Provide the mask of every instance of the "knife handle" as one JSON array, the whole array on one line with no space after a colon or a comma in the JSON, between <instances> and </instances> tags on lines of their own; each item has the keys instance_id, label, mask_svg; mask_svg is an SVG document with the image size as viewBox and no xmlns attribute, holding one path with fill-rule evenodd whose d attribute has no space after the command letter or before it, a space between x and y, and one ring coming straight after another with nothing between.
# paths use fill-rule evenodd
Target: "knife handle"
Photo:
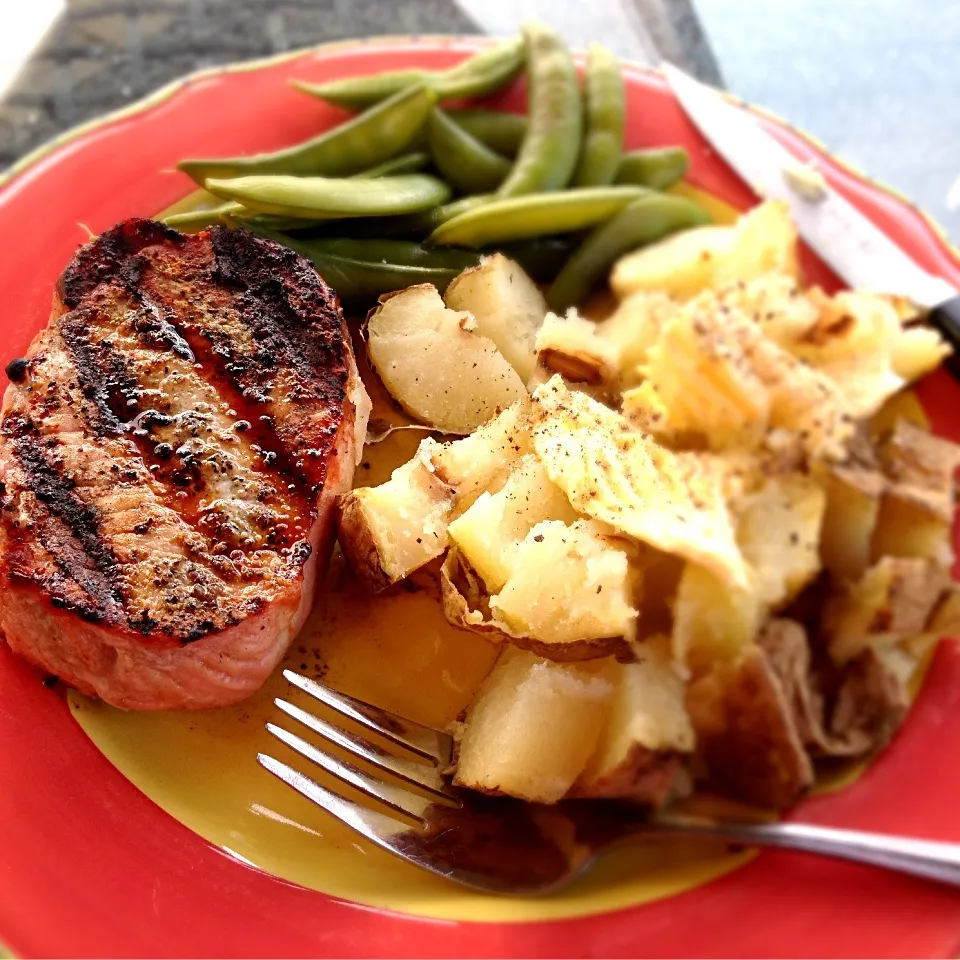
<instances>
[{"instance_id":1,"label":"knife handle","mask_svg":"<svg viewBox=\"0 0 960 960\"><path fill-rule=\"evenodd\" d=\"M931 309L928 316L928 322L937 329L954 350L955 354L960 354L960 294Z\"/></svg>"}]
</instances>

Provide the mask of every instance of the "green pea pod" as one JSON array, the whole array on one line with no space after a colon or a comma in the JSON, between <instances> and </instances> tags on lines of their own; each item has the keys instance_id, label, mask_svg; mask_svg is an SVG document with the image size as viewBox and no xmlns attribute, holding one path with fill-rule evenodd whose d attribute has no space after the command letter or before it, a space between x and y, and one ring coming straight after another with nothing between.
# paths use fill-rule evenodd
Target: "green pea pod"
<instances>
[{"instance_id":1,"label":"green pea pod","mask_svg":"<svg viewBox=\"0 0 960 960\"><path fill-rule=\"evenodd\" d=\"M162 218L165 224L186 233L193 233L217 224L233 225L237 222L244 224L252 222L278 230L300 230L308 228L317 222L298 218L274 216L256 213L238 202L230 201L215 207L207 208L170 215Z\"/></svg>"},{"instance_id":2,"label":"green pea pod","mask_svg":"<svg viewBox=\"0 0 960 960\"><path fill-rule=\"evenodd\" d=\"M680 146L655 149L639 150L627 153L622 157L615 179L615 183L642 185L658 190L665 190L683 177L689 166L689 157L686 150Z\"/></svg>"},{"instance_id":3,"label":"green pea pod","mask_svg":"<svg viewBox=\"0 0 960 960\"><path fill-rule=\"evenodd\" d=\"M569 184L579 157L582 132L582 113L576 73L571 55L563 40L551 29L542 24L532 23L524 26L523 31L527 50L528 96L528 128L511 172L498 191L499 196L509 197L561 189Z\"/></svg>"},{"instance_id":4,"label":"green pea pod","mask_svg":"<svg viewBox=\"0 0 960 960\"><path fill-rule=\"evenodd\" d=\"M318 238L307 241L314 250L327 255L368 262L384 262L399 266L414 266L424 265L433 268L445 268L462 270L475 265L479 262L480 254L468 250L427 248L417 242L393 239L340 238Z\"/></svg>"},{"instance_id":5,"label":"green pea pod","mask_svg":"<svg viewBox=\"0 0 960 960\"><path fill-rule=\"evenodd\" d=\"M687 199L655 193L649 193L626 206L618 214L596 228L583 242L567 262L549 289L547 299L551 309L559 313L580 302L604 280L612 264L625 253L656 241L678 231L709 222L710 218L702 208Z\"/></svg>"},{"instance_id":6,"label":"green pea pod","mask_svg":"<svg viewBox=\"0 0 960 960\"><path fill-rule=\"evenodd\" d=\"M380 216L329 220L315 223L309 227L309 236L321 238L345 237L357 239L396 238L423 240L443 222L490 199L490 194L462 198L421 212L396 216Z\"/></svg>"},{"instance_id":7,"label":"green pea pod","mask_svg":"<svg viewBox=\"0 0 960 960\"><path fill-rule=\"evenodd\" d=\"M235 215L244 209L242 205L233 201L222 203L217 206L171 214L160 218L168 226L186 233L194 233L213 225L224 223L224 217Z\"/></svg>"},{"instance_id":8,"label":"green pea pod","mask_svg":"<svg viewBox=\"0 0 960 960\"><path fill-rule=\"evenodd\" d=\"M484 247L505 242L573 232L594 226L618 212L625 206L648 192L642 187L611 186L605 187L583 188L497 199L478 205L439 225L427 239L428 245L453 245L471 247Z\"/></svg>"},{"instance_id":9,"label":"green pea pod","mask_svg":"<svg viewBox=\"0 0 960 960\"><path fill-rule=\"evenodd\" d=\"M227 159L181 161L178 167L201 185L208 179L223 179L254 175L347 176L380 164L408 148L424 126L430 111L436 102L436 94L421 86L404 90L351 120L310 140L273 153Z\"/></svg>"},{"instance_id":10,"label":"green pea pod","mask_svg":"<svg viewBox=\"0 0 960 960\"><path fill-rule=\"evenodd\" d=\"M509 173L511 165L508 160L487 147L468 133L439 108L434 108L428 121L428 139L433 163L450 185L463 194L480 194L495 190Z\"/></svg>"},{"instance_id":11,"label":"green pea pod","mask_svg":"<svg viewBox=\"0 0 960 960\"><path fill-rule=\"evenodd\" d=\"M483 253L501 253L508 258L517 262L536 283L548 283L552 282L578 245L580 239L570 236L553 236L502 244Z\"/></svg>"},{"instance_id":12,"label":"green pea pod","mask_svg":"<svg viewBox=\"0 0 960 960\"><path fill-rule=\"evenodd\" d=\"M382 163L353 175L351 179L371 179L420 172L430 164L430 156L423 152L411 152L386 161Z\"/></svg>"},{"instance_id":13,"label":"green pea pod","mask_svg":"<svg viewBox=\"0 0 960 960\"><path fill-rule=\"evenodd\" d=\"M448 115L469 134L494 151L509 158L516 157L528 128L527 118L519 114L495 110L462 108L448 111Z\"/></svg>"},{"instance_id":14,"label":"green pea pod","mask_svg":"<svg viewBox=\"0 0 960 960\"><path fill-rule=\"evenodd\" d=\"M448 70L434 71L416 69L385 72L315 84L294 80L289 81L295 88L347 110L363 109L415 84L421 84L434 91L440 100L482 97L496 92L516 77L524 64L524 47L520 38L512 38L465 60Z\"/></svg>"},{"instance_id":15,"label":"green pea pod","mask_svg":"<svg viewBox=\"0 0 960 960\"><path fill-rule=\"evenodd\" d=\"M625 91L619 63L616 57L602 45L594 43L589 46L585 83L585 130L582 149L572 183L576 186L603 186L613 182L619 166L622 154L625 119Z\"/></svg>"},{"instance_id":16,"label":"green pea pod","mask_svg":"<svg viewBox=\"0 0 960 960\"><path fill-rule=\"evenodd\" d=\"M205 188L224 199L233 200L258 213L315 220L411 213L429 209L450 200L451 192L449 185L434 177L422 174L372 179L340 179L316 177L270 176L251 176L232 179L212 179L205 181Z\"/></svg>"},{"instance_id":17,"label":"green pea pod","mask_svg":"<svg viewBox=\"0 0 960 960\"><path fill-rule=\"evenodd\" d=\"M392 245L375 247L376 241L369 241L370 245L363 252L359 248L337 247L335 240L326 247L323 241L302 240L254 226L253 232L272 239L293 250L312 262L320 275L336 292L346 307L353 310L364 310L374 305L380 295L421 283L432 283L442 292L462 270L479 262L479 255L474 255L472 262L452 262L445 256L436 256L450 251L424 251L414 256L410 250L403 251ZM398 263L390 261L387 257L399 254L411 262ZM346 255L347 251L365 253L366 259Z\"/></svg>"}]
</instances>

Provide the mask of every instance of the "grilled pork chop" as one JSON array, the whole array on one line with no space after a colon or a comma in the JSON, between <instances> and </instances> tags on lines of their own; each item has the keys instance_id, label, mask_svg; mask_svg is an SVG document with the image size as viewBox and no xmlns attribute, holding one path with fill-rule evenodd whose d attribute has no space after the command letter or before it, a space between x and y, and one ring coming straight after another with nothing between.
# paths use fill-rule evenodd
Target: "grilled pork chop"
<instances>
[{"instance_id":1,"label":"grilled pork chop","mask_svg":"<svg viewBox=\"0 0 960 960\"><path fill-rule=\"evenodd\" d=\"M306 260L270 241L220 227L189 237L149 220L129 220L82 248L59 280L50 324L34 339L25 357L11 362L0 421L0 625L12 650L84 692L126 708L205 708L235 703L259 688L280 659L310 609L318 570L330 550L335 496L350 486L368 409L337 298Z\"/></svg>"}]
</instances>

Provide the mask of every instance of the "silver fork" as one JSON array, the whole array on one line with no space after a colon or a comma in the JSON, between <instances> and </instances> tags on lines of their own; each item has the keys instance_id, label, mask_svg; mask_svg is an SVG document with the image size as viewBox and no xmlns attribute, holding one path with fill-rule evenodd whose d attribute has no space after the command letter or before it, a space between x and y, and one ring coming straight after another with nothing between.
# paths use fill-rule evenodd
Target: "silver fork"
<instances>
[{"instance_id":1,"label":"silver fork","mask_svg":"<svg viewBox=\"0 0 960 960\"><path fill-rule=\"evenodd\" d=\"M452 760L452 737L338 692L287 669L283 675L290 683L345 718L386 740L390 749L329 722L282 698L274 702L287 716L373 769L367 770L314 745L272 722L266 727L273 736L359 794L385 808L379 811L319 784L292 767L266 754L257 754L260 765L373 843L418 866L470 887L500 894L531 895L552 892L571 882L612 844L628 839L698 838L740 845L783 848L859 862L960 886L960 845L795 823L730 822L670 813L648 816L630 805L592 800L544 806L485 796L450 786L441 776Z\"/></svg>"}]
</instances>

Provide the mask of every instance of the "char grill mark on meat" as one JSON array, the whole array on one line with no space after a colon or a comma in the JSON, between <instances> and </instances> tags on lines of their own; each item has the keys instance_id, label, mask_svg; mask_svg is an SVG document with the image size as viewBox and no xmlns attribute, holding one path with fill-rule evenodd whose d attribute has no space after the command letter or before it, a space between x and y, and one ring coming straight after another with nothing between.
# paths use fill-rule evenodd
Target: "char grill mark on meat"
<instances>
[{"instance_id":1,"label":"char grill mark on meat","mask_svg":"<svg viewBox=\"0 0 960 960\"><path fill-rule=\"evenodd\" d=\"M56 444L43 444L37 427L22 415L12 415L4 420L2 430L19 465L26 485L45 514L36 517L37 533L44 542L53 562L44 569L34 569L20 551L17 543L11 544L10 569L15 577L31 581L48 590L55 605L72 610L91 622L109 621L115 623L122 619L124 598L116 580L117 562L113 552L101 536L99 519L96 509L82 501L74 492L75 484L43 449L54 450Z\"/></svg>"},{"instance_id":2,"label":"char grill mark on meat","mask_svg":"<svg viewBox=\"0 0 960 960\"><path fill-rule=\"evenodd\" d=\"M278 589L309 559L314 497L322 486L341 422L349 371L340 312L334 294L296 254L246 235L215 228L207 239L186 238L156 223L129 221L83 249L61 278L58 295L68 310L48 327L50 345L60 342L73 367L66 378L46 368L42 354L33 359L43 415L73 416L86 424L110 462L84 491L73 489L63 466L56 467L35 449L41 433L29 440L11 435L23 472L52 516L69 530L70 550L60 541L39 564L36 554L20 565L43 590L86 617L188 642L235 623L263 606L263 600L244 587L264 581ZM107 486L101 473L112 470L119 503L99 511L95 499ZM135 541L137 537L167 537L162 554L153 557ZM16 432L20 421L8 414L3 429ZM240 593L219 604L234 586ZM131 502L143 490L143 502Z\"/></svg>"}]
</instances>

